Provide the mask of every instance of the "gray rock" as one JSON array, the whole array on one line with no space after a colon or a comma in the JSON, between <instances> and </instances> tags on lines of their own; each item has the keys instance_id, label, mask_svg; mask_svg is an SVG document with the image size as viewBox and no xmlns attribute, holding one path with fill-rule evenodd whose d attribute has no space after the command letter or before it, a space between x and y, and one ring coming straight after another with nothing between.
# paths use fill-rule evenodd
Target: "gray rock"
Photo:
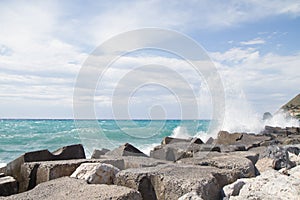
<instances>
[{"instance_id":1,"label":"gray rock","mask_svg":"<svg viewBox=\"0 0 300 200\"><path fill-rule=\"evenodd\" d=\"M5 172L6 175L12 176L19 182L21 182L21 166L25 163L30 162L45 161L60 160L81 159L85 159L85 155L83 147L81 144L77 144L79 145L72 145L64 147L61 148L53 152L52 153L47 150L43 150L31 152L28 152L22 155L18 158L7 164Z\"/></svg>"},{"instance_id":2,"label":"gray rock","mask_svg":"<svg viewBox=\"0 0 300 200\"><path fill-rule=\"evenodd\" d=\"M219 146L221 150L221 152L227 152L242 151L246 151L246 147L243 145L237 144L239 145L221 145Z\"/></svg>"},{"instance_id":3,"label":"gray rock","mask_svg":"<svg viewBox=\"0 0 300 200\"><path fill-rule=\"evenodd\" d=\"M75 178L86 180L88 184L112 184L116 174L120 171L119 169L109 164L101 163L84 163L80 165L70 177Z\"/></svg>"},{"instance_id":4,"label":"gray rock","mask_svg":"<svg viewBox=\"0 0 300 200\"><path fill-rule=\"evenodd\" d=\"M100 149L95 149L92 154L91 159L100 159L101 157L102 156L106 154L106 153L110 151L109 149L101 148L103 149L98 150Z\"/></svg>"},{"instance_id":5,"label":"gray rock","mask_svg":"<svg viewBox=\"0 0 300 200\"><path fill-rule=\"evenodd\" d=\"M161 143L162 145L174 143L184 142L198 144L203 144L203 141L199 138L184 139L178 138L169 137L165 137L165 139L164 137Z\"/></svg>"},{"instance_id":6,"label":"gray rock","mask_svg":"<svg viewBox=\"0 0 300 200\"><path fill-rule=\"evenodd\" d=\"M193 191L191 192L190 192L180 197L178 200L204 200L199 196L200 195L196 193L198 192Z\"/></svg>"},{"instance_id":7,"label":"gray rock","mask_svg":"<svg viewBox=\"0 0 300 200\"><path fill-rule=\"evenodd\" d=\"M4 173L0 173L0 178L5 177L5 174Z\"/></svg>"},{"instance_id":8,"label":"gray rock","mask_svg":"<svg viewBox=\"0 0 300 200\"><path fill-rule=\"evenodd\" d=\"M106 153L105 155L108 156L139 156L148 157L147 155L142 152L132 145L128 143L124 143L126 144L122 145L119 147L113 150Z\"/></svg>"},{"instance_id":9,"label":"gray rock","mask_svg":"<svg viewBox=\"0 0 300 200\"><path fill-rule=\"evenodd\" d=\"M14 195L2 199L5 200L25 200L30 199L57 200L55 199L64 200L84 199L88 199L115 200L142 200L141 195L138 191L125 187L118 186L114 185L96 184L88 184L83 180L76 179L68 177L61 178L46 182L39 185L32 190L22 193ZM1 196L0 199L2 200Z\"/></svg>"},{"instance_id":10,"label":"gray rock","mask_svg":"<svg viewBox=\"0 0 300 200\"><path fill-rule=\"evenodd\" d=\"M246 149L247 150L251 149L251 148L260 146L263 143L267 141L271 141L272 139L272 137L264 135L258 135L247 133L229 133L225 131L220 131L216 140L215 141L216 144L225 145L244 145Z\"/></svg>"},{"instance_id":11,"label":"gray rock","mask_svg":"<svg viewBox=\"0 0 300 200\"><path fill-rule=\"evenodd\" d=\"M214 151L219 151L220 153L220 147L214 145L204 144L196 144L184 142L179 142L181 143L176 143L164 145L160 145L156 147L152 150L150 152L150 157L157 159L165 160L170 161L176 161L183 158L189 157L193 157L196 152L203 151L207 152Z\"/></svg>"},{"instance_id":12,"label":"gray rock","mask_svg":"<svg viewBox=\"0 0 300 200\"><path fill-rule=\"evenodd\" d=\"M226 186L224 190L231 191L226 189L230 187L234 187L238 183L243 182L242 187L237 187L234 193L229 192L224 195L229 195L227 199L233 200L256 199L268 199L297 200L300 198L300 179L295 178L291 176L287 176L280 173L274 170L270 170L263 173L259 176L249 179L241 179L234 183L230 186Z\"/></svg>"},{"instance_id":13,"label":"gray rock","mask_svg":"<svg viewBox=\"0 0 300 200\"><path fill-rule=\"evenodd\" d=\"M69 176L83 163L103 163L110 164L120 169L124 169L124 161L121 159L114 159L92 159L91 160L85 159L71 160L53 161L35 162L25 163L21 168L21 172L22 176L19 183L19 192L23 192L29 190L33 188L40 183L59 178L65 176Z\"/></svg>"},{"instance_id":14,"label":"gray rock","mask_svg":"<svg viewBox=\"0 0 300 200\"><path fill-rule=\"evenodd\" d=\"M223 188L223 194L225 198L226 196L228 200L231 196L238 196L241 189L246 183L247 179L240 179L231 184L227 185L224 187Z\"/></svg>"},{"instance_id":15,"label":"gray rock","mask_svg":"<svg viewBox=\"0 0 300 200\"><path fill-rule=\"evenodd\" d=\"M13 177L9 176L5 176L0 178L0 196L7 196L15 194L18 192L18 184L17 182Z\"/></svg>"},{"instance_id":16,"label":"gray rock","mask_svg":"<svg viewBox=\"0 0 300 200\"><path fill-rule=\"evenodd\" d=\"M284 168L285 168L289 169L295 166L295 163L291 162L289 158L288 152L286 148L278 146L270 146L266 149L265 156L270 158L273 159L273 163L272 165L273 169L278 170Z\"/></svg>"},{"instance_id":17,"label":"gray rock","mask_svg":"<svg viewBox=\"0 0 300 200\"><path fill-rule=\"evenodd\" d=\"M241 170L235 167L233 163L231 163L231 168L226 166L229 162L221 164L224 160L220 160L219 166L220 168L208 166L204 166L183 164L173 164L159 165L155 167L150 167L122 170L116 175L115 184L132 188L138 190L141 194L144 200L150 200L155 199L159 200L168 199L177 199L191 192L196 192L198 197L204 199L216 199L220 198L220 194L221 188L225 185L233 182L242 176L252 176L253 172L248 169L248 165L253 166L251 161L247 159L243 160L247 163L245 170Z\"/></svg>"}]
</instances>

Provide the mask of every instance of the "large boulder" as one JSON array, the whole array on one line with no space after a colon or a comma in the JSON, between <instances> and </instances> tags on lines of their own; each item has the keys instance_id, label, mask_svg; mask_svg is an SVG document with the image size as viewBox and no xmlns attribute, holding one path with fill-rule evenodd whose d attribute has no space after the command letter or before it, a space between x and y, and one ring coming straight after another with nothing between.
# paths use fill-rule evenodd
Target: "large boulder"
<instances>
[{"instance_id":1,"label":"large boulder","mask_svg":"<svg viewBox=\"0 0 300 200\"><path fill-rule=\"evenodd\" d=\"M35 162L25 163L21 168L21 172L22 176L19 182L19 192L23 192L29 190L33 188L40 183L59 178L65 176L69 176L83 163L103 163L110 164L120 169L124 169L124 162L122 159L112 158L107 159L93 159L89 160L83 159L71 160L51 161Z\"/></svg>"},{"instance_id":2,"label":"large boulder","mask_svg":"<svg viewBox=\"0 0 300 200\"><path fill-rule=\"evenodd\" d=\"M97 159L102 158L100 157L104 155L111 150L103 148L102 149L98 150L100 149L95 149L92 154L91 157L91 159Z\"/></svg>"},{"instance_id":3,"label":"large boulder","mask_svg":"<svg viewBox=\"0 0 300 200\"><path fill-rule=\"evenodd\" d=\"M284 168L290 169L296 165L294 162L290 161L288 151L286 148L278 146L269 146L266 150L265 155L270 158L273 159L273 163L272 165L273 169L278 170Z\"/></svg>"},{"instance_id":4,"label":"large boulder","mask_svg":"<svg viewBox=\"0 0 300 200\"><path fill-rule=\"evenodd\" d=\"M5 177L0 177L0 196L7 196L15 194L18 192L18 184L17 182L13 177L9 176L3 176Z\"/></svg>"},{"instance_id":5,"label":"large boulder","mask_svg":"<svg viewBox=\"0 0 300 200\"><path fill-rule=\"evenodd\" d=\"M206 144L198 144L186 142L182 142L178 143L173 143L165 145L161 145L157 146L152 150L150 152L150 157L157 159L165 160L170 161L175 161L188 157L193 157L195 153L200 152L205 152L216 151L220 152L220 147L214 145Z\"/></svg>"},{"instance_id":6,"label":"large boulder","mask_svg":"<svg viewBox=\"0 0 300 200\"><path fill-rule=\"evenodd\" d=\"M173 143L184 142L188 142L198 144L203 144L203 141L199 138L184 139L178 138L168 137L164 137L161 143L162 144L168 144Z\"/></svg>"},{"instance_id":7,"label":"large boulder","mask_svg":"<svg viewBox=\"0 0 300 200\"><path fill-rule=\"evenodd\" d=\"M251 148L260 146L263 143L267 141L271 141L272 139L272 137L264 135L258 135L247 133L231 133L224 131L220 131L216 140L215 139L215 144L224 145L244 145L246 149L247 150L251 149Z\"/></svg>"},{"instance_id":8,"label":"large boulder","mask_svg":"<svg viewBox=\"0 0 300 200\"><path fill-rule=\"evenodd\" d=\"M81 159L86 159L85 154L82 144L77 144L79 145L72 145L63 147L53 152L52 153L47 150L42 150L38 151L28 152L22 155L16 159L7 164L5 172L6 175L12 176L19 182L21 182L22 177L21 176L21 166L25 163L32 162L47 161L60 160Z\"/></svg>"},{"instance_id":9,"label":"large boulder","mask_svg":"<svg viewBox=\"0 0 300 200\"><path fill-rule=\"evenodd\" d=\"M138 191L125 187L113 185L97 184L88 184L83 180L76 179L68 177L61 178L46 182L39 185L32 190L22 193L3 198L3 200L12 200L39 199L48 200L59 199L63 200L86 199L90 199L113 200L142 200L141 194ZM0 200L2 200L1 196Z\"/></svg>"},{"instance_id":10,"label":"large boulder","mask_svg":"<svg viewBox=\"0 0 300 200\"><path fill-rule=\"evenodd\" d=\"M277 199L296 200L300 199L300 180L292 176L283 175L275 170L271 170L263 173L259 176L249 179L241 179L235 182L230 185L225 186L223 189L226 199L234 200L255 199Z\"/></svg>"},{"instance_id":11,"label":"large boulder","mask_svg":"<svg viewBox=\"0 0 300 200\"><path fill-rule=\"evenodd\" d=\"M221 194L220 191L223 186L233 182L242 176L240 175L243 173L245 177L252 176L254 173L248 173L248 168L242 172L233 169L233 163L231 164L232 168L230 169L224 164L222 165L220 160L219 167L193 165L185 164L173 164L159 165L155 167L150 167L122 170L116 175L115 184L132 188L138 190L141 194L144 200L150 200L154 199L158 200L169 199L177 199L191 192L196 192L199 197L206 200L209 199L219 199ZM246 163L253 167L252 162L248 159Z\"/></svg>"},{"instance_id":12,"label":"large boulder","mask_svg":"<svg viewBox=\"0 0 300 200\"><path fill-rule=\"evenodd\" d=\"M106 153L105 155L108 156L139 156L148 157L148 156L132 145L128 143L124 143L126 144L122 145L119 147L113 150Z\"/></svg>"},{"instance_id":13,"label":"large boulder","mask_svg":"<svg viewBox=\"0 0 300 200\"><path fill-rule=\"evenodd\" d=\"M87 181L87 183L94 184L112 184L116 174L120 171L119 169L109 164L101 163L82 163L71 176L73 178L83 179Z\"/></svg>"}]
</instances>

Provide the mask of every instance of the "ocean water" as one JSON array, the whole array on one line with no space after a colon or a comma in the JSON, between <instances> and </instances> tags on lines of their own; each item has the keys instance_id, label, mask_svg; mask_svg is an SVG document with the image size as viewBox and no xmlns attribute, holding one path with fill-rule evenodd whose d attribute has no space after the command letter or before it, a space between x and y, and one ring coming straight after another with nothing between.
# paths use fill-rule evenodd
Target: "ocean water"
<instances>
[{"instance_id":1,"label":"ocean water","mask_svg":"<svg viewBox=\"0 0 300 200\"><path fill-rule=\"evenodd\" d=\"M96 148L107 148L112 149L127 142L132 144L144 152L149 154L151 148L159 144L164 137L171 136L182 138L198 135L207 131L210 120L156 120L152 121L148 120L122 120L118 121L112 120L101 120L97 121L100 128L96 129L92 127L81 127L77 125L74 120L46 120L2 119L0 122L0 167L26 152L47 149L53 151L63 146L80 143L84 145L87 157L91 155L92 150ZM99 137L99 130L101 129L102 133ZM82 121L88 124L90 121ZM98 137L95 139L95 134Z\"/></svg>"}]
</instances>

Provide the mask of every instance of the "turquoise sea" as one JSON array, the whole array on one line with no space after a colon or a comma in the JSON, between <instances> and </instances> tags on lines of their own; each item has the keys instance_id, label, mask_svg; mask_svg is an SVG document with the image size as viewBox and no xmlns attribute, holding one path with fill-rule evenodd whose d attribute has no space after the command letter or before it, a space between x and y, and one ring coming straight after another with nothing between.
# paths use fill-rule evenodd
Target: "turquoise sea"
<instances>
[{"instance_id":1,"label":"turquoise sea","mask_svg":"<svg viewBox=\"0 0 300 200\"><path fill-rule=\"evenodd\" d=\"M20 155L26 152L44 149L48 149L52 151L63 146L80 143L84 145L87 157L89 157L93 149L107 148L112 149L127 142L132 144L146 153L149 153L150 149L159 144L164 137L168 136L172 136L185 138L190 136L194 136L207 130L209 125L209 120L156 120L152 121L148 120L97 120L99 128L78 126L78 122L73 120L46 120L40 119L36 120L28 119L2 119L0 122L0 166L11 161ZM79 123L88 123L90 122L81 120Z\"/></svg>"}]
</instances>

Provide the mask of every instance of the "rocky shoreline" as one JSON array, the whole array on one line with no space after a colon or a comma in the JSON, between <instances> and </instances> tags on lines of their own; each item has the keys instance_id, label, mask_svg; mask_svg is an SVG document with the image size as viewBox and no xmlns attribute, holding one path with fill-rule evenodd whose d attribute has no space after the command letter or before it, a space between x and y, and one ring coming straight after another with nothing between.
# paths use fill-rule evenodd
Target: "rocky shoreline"
<instances>
[{"instance_id":1,"label":"rocky shoreline","mask_svg":"<svg viewBox=\"0 0 300 200\"><path fill-rule=\"evenodd\" d=\"M91 158L87 159L82 145L73 145L64 147L53 152L46 150L25 153L2 168L0 168L0 200L19 199L108 199L123 200L127 199L138 200L142 199L147 200L180 199L180 200L195 199L209 200L214 199L300 199L300 127L294 127L282 128L266 126L260 134L240 133L229 133L221 130L215 140L211 138L205 143L198 138L186 140L168 137L163 139L161 144L153 149L148 156L132 145L127 143L111 151L106 149L95 150Z\"/></svg>"}]
</instances>

